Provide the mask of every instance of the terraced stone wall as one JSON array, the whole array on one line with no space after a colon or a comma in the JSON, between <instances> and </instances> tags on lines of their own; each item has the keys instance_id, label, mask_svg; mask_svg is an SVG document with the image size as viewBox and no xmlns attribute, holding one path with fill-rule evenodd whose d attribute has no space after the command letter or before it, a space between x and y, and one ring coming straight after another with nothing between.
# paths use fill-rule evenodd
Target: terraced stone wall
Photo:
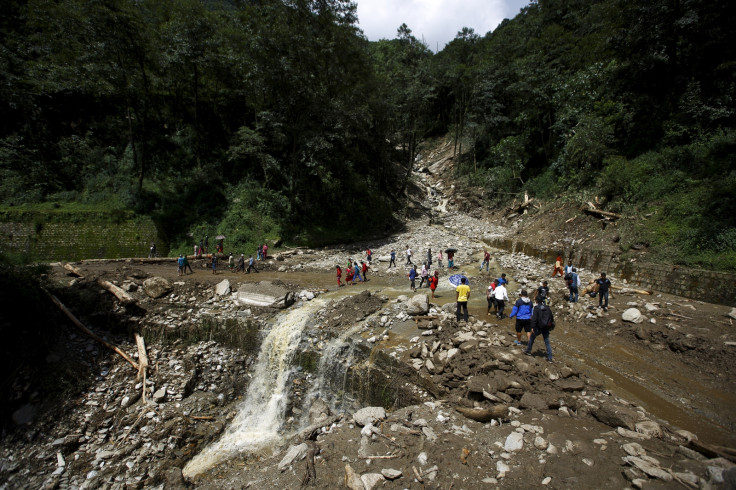
<instances>
[{"instance_id":1,"label":"terraced stone wall","mask_svg":"<svg viewBox=\"0 0 736 490\"><path fill-rule=\"evenodd\" d=\"M564 250L565 261L570 257L576 267L597 273L606 272L615 284L625 278L630 287L648 289L713 303L736 306L736 274L732 273L695 269L664 264L652 264L622 260L618 254L588 249ZM497 248L511 252L520 252L530 256L539 258L550 264L550 275L558 252L557 250L543 250L522 241L507 239L497 239L490 244Z\"/></svg>"},{"instance_id":2,"label":"terraced stone wall","mask_svg":"<svg viewBox=\"0 0 736 490\"><path fill-rule=\"evenodd\" d=\"M26 255L33 261L72 261L84 259L105 258L141 257L148 256L151 241L156 243L159 255L166 255L168 251L164 238L150 218L99 213L69 214L25 213L13 216L0 216L0 246L5 253Z\"/></svg>"}]
</instances>

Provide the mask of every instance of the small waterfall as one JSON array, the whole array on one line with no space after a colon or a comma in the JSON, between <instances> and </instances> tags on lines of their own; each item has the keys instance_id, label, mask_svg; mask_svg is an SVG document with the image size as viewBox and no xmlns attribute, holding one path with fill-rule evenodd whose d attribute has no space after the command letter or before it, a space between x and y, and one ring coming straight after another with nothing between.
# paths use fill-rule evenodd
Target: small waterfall
<instances>
[{"instance_id":1,"label":"small waterfall","mask_svg":"<svg viewBox=\"0 0 736 490\"><path fill-rule=\"evenodd\" d=\"M263 341L247 396L240 408L238 414L218 441L208 446L185 466L183 473L188 478L196 476L236 452L255 451L272 446L280 440L279 430L283 422L288 395L287 382L291 373L291 362L299 346L302 333L312 315L324 305L324 301L316 299L308 303L276 316L272 330Z\"/></svg>"},{"instance_id":2,"label":"small waterfall","mask_svg":"<svg viewBox=\"0 0 736 490\"><path fill-rule=\"evenodd\" d=\"M320 398L328 404L331 409L340 411L345 408L346 398L346 384L348 371L353 365L355 347L353 343L346 340L357 333L363 328L363 323L358 323L330 341L322 350L317 374L312 388L306 396L304 406L309 407L315 399ZM305 409L302 424L307 426L309 413Z\"/></svg>"}]
</instances>

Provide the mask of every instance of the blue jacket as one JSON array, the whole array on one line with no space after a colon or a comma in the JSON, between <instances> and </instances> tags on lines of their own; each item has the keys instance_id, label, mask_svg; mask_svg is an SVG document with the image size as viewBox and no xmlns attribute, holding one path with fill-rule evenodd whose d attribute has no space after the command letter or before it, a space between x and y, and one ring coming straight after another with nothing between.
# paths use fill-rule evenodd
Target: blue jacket
<instances>
[{"instance_id":1,"label":"blue jacket","mask_svg":"<svg viewBox=\"0 0 736 490\"><path fill-rule=\"evenodd\" d=\"M417 275L417 271L416 270L412 268L409 273L409 278L414 281Z\"/></svg>"},{"instance_id":2,"label":"blue jacket","mask_svg":"<svg viewBox=\"0 0 736 490\"><path fill-rule=\"evenodd\" d=\"M533 307L532 303L528 297L524 297L517 299L513 307L509 318L516 316L520 320L524 320L531 319L533 311Z\"/></svg>"}]
</instances>

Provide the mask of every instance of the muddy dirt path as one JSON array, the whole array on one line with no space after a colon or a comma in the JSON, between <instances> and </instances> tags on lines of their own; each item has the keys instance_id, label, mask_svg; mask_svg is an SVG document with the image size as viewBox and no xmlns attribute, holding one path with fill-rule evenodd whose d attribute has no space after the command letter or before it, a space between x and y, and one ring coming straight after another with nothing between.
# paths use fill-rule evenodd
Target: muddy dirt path
<instances>
[{"instance_id":1,"label":"muddy dirt path","mask_svg":"<svg viewBox=\"0 0 736 490\"><path fill-rule=\"evenodd\" d=\"M734 328L723 317L730 310L726 306L694 302L668 295L658 295L650 300L662 304L690 306L680 316L677 327L702 346L698 349L683 353L677 353L650 342L644 342L632 334L633 326L621 322L621 313L628 307L625 303L640 299L629 295L618 295L611 300L611 307L605 316L588 321L571 322L561 315L568 304L558 294L552 306L558 317L558 328L552 333L552 343L556 358L573 366L600 383L615 395L640 405L652 414L673 425L695 433L705 442L734 447L736 443L736 385L732 380L734 369L733 355L711 346L722 346L725 340L734 340ZM384 266L376 263L368 282L337 289L332 271L303 271L277 272L275 265L264 266L259 274L237 274L226 270L214 275L201 264L194 263L195 273L178 278L174 264L142 264L138 266L149 274L163 276L170 280L212 284L228 279L234 284L276 279L307 289L329 289L328 297L335 298L364 289L386 295L391 301L401 295L412 295L403 273L388 275ZM500 274L501 268L495 261L490 273L478 273L475 263L459 268L471 279L470 315L476 318L495 322L495 327L513 338L515 320L506 318L500 320L486 316L485 288L490 279ZM391 345L406 341L419 333L412 320L392 328ZM446 269L432 303L440 307L455 300L454 289L446 279ZM115 266L110 263L86 263L85 268L101 274ZM508 291L516 291L520 286L512 280ZM300 258L302 263L308 262L312 257L308 254ZM505 270L511 277L514 271Z\"/></svg>"}]
</instances>

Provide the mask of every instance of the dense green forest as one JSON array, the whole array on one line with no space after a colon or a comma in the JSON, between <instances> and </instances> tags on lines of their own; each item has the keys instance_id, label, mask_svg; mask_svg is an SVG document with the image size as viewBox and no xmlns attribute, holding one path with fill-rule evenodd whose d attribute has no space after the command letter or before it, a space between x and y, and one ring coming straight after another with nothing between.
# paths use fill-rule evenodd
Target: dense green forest
<instances>
[{"instance_id":1,"label":"dense green forest","mask_svg":"<svg viewBox=\"0 0 736 490\"><path fill-rule=\"evenodd\" d=\"M527 191L540 198L584 200L597 195L607 210L652 214L646 225L624 230L630 240L649 243L665 261L736 270L736 14L736 6L728 0L537 0L487 34L465 28L437 54L416 38L406 24L399 26L394 39L369 42L357 27L356 4L342 0L6 0L0 20L0 203L4 209L46 206L128 210L153 217L164 226L175 250L190 250L190 235L225 233L230 247L250 247L266 238L283 237L292 242L322 243L384 232L394 227L413 160L429 138L451 135L457 157L457 178L467 186L483 186L492 201L496 192Z\"/></svg>"}]
</instances>

